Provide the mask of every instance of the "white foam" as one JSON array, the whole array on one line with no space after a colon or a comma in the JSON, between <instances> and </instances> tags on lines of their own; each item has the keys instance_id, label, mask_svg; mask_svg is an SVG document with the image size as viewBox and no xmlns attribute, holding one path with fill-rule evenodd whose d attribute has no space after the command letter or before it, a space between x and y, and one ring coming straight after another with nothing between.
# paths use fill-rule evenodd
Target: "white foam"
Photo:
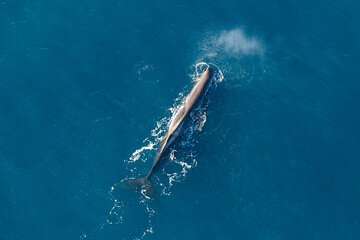
<instances>
[{"instance_id":1,"label":"white foam","mask_svg":"<svg viewBox=\"0 0 360 240\"><path fill-rule=\"evenodd\" d=\"M152 150L154 147L155 145L156 144L150 141L147 143L149 144L138 149L133 152L131 158L130 156L130 161L136 161L140 159L141 155L142 152L146 150Z\"/></svg>"}]
</instances>

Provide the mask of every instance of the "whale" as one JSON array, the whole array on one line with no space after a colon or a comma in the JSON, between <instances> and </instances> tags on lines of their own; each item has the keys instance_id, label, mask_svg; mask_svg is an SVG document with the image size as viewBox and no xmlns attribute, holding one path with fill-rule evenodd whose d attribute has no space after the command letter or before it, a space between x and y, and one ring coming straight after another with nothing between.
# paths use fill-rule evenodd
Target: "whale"
<instances>
[{"instance_id":1,"label":"whale","mask_svg":"<svg viewBox=\"0 0 360 240\"><path fill-rule=\"evenodd\" d=\"M128 179L121 184L123 188L129 189L140 190L143 195L148 198L155 198L155 191L152 183L151 178L155 171L161 159L166 153L166 151L183 132L186 128L185 122L189 117L191 113L201 105L211 83L212 68L207 67L197 80L189 94L185 98L185 99L179 108L174 113L169 123L165 134L159 146L158 150L154 159L151 167L145 176L141 178L132 178Z\"/></svg>"}]
</instances>

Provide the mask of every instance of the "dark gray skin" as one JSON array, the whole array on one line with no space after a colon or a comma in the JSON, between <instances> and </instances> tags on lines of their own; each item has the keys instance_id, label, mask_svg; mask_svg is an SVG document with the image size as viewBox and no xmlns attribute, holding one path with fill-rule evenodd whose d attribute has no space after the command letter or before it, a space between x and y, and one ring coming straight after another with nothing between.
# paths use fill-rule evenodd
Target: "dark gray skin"
<instances>
[{"instance_id":1,"label":"dark gray skin","mask_svg":"<svg viewBox=\"0 0 360 240\"><path fill-rule=\"evenodd\" d=\"M144 190L144 195L152 199L154 195L154 190L150 181L149 180L160 160L163 155L168 148L177 138L181 134L183 130L184 122L189 115L194 109L202 99L207 91L211 83L211 69L208 67L197 81L191 91L187 96L183 104L176 112L170 123L167 131L161 143L158 151L155 157L153 164L148 173L145 177L137 179L131 179L126 182L122 184L125 188L134 189L139 189Z\"/></svg>"}]
</instances>

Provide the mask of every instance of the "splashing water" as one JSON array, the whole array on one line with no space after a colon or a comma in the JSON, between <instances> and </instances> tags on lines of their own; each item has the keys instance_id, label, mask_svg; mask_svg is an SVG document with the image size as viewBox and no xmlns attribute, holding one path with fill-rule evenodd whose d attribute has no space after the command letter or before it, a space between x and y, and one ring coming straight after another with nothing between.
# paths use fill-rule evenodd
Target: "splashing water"
<instances>
[{"instance_id":1,"label":"splashing water","mask_svg":"<svg viewBox=\"0 0 360 240\"><path fill-rule=\"evenodd\" d=\"M195 69L192 74L189 75L193 82L196 82L205 70L206 68L211 67L213 68L214 72L212 81L215 83L219 83L223 81L224 77L223 73L222 72L218 66L212 63L200 62L193 66Z\"/></svg>"}]
</instances>

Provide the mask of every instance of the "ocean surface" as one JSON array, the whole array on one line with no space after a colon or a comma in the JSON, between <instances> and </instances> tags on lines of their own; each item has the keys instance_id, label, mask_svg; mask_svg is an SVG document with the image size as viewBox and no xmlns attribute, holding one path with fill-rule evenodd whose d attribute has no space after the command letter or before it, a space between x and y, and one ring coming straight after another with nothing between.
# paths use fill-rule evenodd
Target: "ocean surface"
<instances>
[{"instance_id":1,"label":"ocean surface","mask_svg":"<svg viewBox=\"0 0 360 240\"><path fill-rule=\"evenodd\" d=\"M360 2L353 0L302 0L203 1L65 0L0 0L0 240L96 239L213 240L241 239L256 240L359 240L360 234ZM157 197L151 201L140 193L122 189L119 184L126 179L143 176L149 169L168 123L206 64L210 64L217 73L205 107L194 118L194 123L170 149L153 178Z\"/></svg>"}]
</instances>

